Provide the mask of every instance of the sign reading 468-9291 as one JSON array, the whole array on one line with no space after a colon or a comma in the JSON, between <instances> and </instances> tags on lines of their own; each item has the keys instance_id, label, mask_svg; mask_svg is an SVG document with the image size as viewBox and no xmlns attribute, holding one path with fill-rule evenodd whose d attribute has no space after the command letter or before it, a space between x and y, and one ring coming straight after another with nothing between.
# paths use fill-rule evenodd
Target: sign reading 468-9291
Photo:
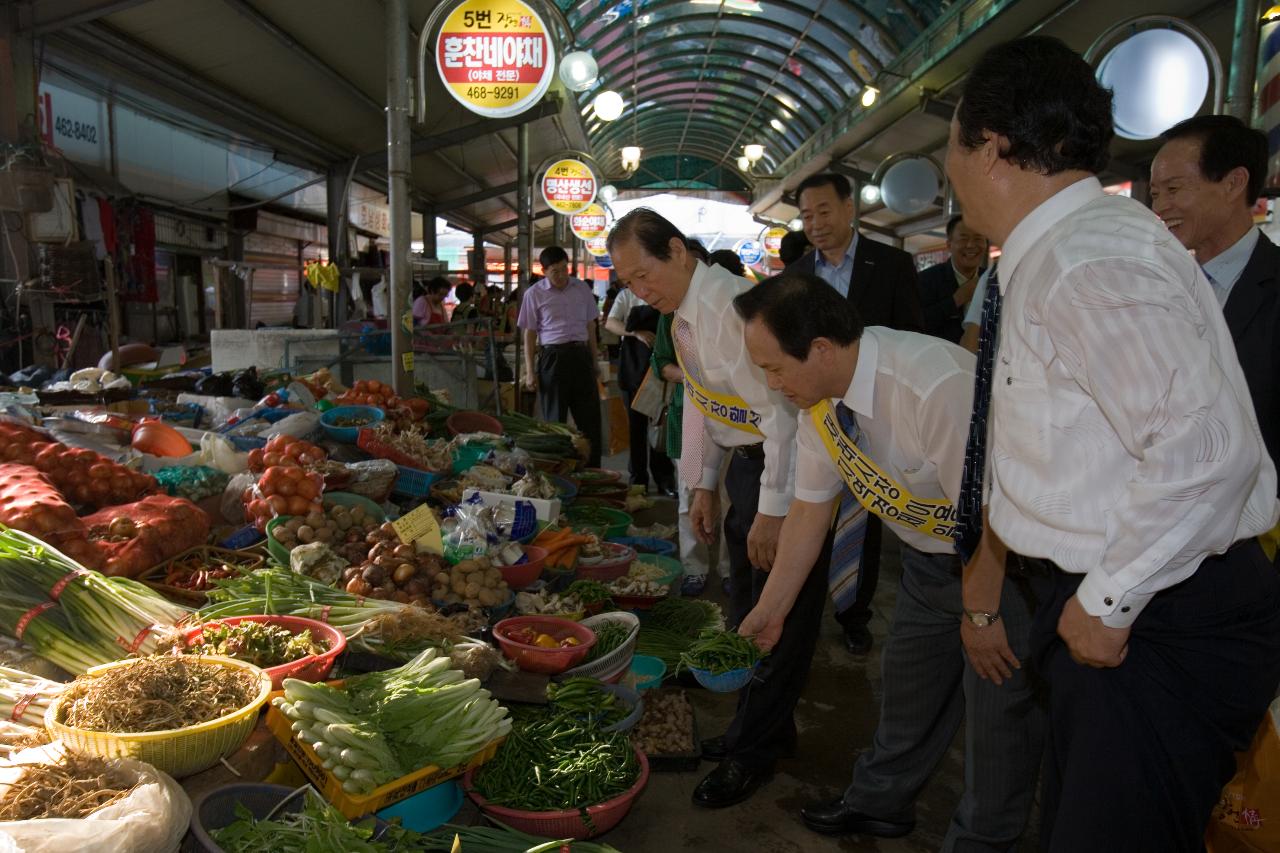
<instances>
[{"instance_id":1,"label":"sign reading 468-9291","mask_svg":"<svg viewBox=\"0 0 1280 853\"><path fill-rule=\"evenodd\" d=\"M517 115L536 104L550 86L555 70L554 46L547 29L537 12L520 0L462 0L448 12L436 38L435 51L437 70L445 87L453 97L473 112L483 116L497 118Z\"/></svg>"}]
</instances>

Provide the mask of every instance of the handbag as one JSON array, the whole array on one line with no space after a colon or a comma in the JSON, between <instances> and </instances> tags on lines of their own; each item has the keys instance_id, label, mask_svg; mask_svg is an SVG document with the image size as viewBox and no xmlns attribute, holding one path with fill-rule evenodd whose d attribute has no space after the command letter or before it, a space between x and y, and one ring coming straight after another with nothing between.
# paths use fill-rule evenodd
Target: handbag
<instances>
[{"instance_id":1,"label":"handbag","mask_svg":"<svg viewBox=\"0 0 1280 853\"><path fill-rule=\"evenodd\" d=\"M663 380L649 368L646 372L639 386L632 397L631 408L647 417L652 421L656 421L660 416L670 401L671 392L668 383Z\"/></svg>"}]
</instances>

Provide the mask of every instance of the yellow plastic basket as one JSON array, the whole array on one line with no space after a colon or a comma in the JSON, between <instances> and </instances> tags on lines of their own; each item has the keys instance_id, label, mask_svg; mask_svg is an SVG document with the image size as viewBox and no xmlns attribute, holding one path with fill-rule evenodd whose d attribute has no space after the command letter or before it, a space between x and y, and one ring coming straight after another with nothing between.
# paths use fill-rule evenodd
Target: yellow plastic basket
<instances>
[{"instance_id":1,"label":"yellow plastic basket","mask_svg":"<svg viewBox=\"0 0 1280 853\"><path fill-rule=\"evenodd\" d=\"M148 763L176 778L187 776L211 767L240 748L255 728L259 711L266 702L272 689L271 677L256 666L234 659L218 656L201 656L198 663L219 665L232 669L244 669L255 673L259 680L259 690L252 702L243 708L214 720L184 728L140 733L111 733L74 728L63 723L64 714L62 697L55 698L46 711L45 726L54 739L61 739L68 747L107 758L128 757ZM86 674L92 676L137 663L131 659L93 667Z\"/></svg>"}]
</instances>

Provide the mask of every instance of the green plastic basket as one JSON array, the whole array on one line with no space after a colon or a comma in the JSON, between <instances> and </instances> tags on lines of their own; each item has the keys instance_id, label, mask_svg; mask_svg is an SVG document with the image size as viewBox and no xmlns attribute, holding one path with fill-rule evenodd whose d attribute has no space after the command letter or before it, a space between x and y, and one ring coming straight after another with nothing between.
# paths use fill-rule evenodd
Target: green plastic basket
<instances>
[{"instance_id":1,"label":"green plastic basket","mask_svg":"<svg viewBox=\"0 0 1280 853\"><path fill-rule=\"evenodd\" d=\"M585 505L576 503L565 511L573 528L583 528L599 530L604 538L608 539L626 536L632 522L632 516L620 510L607 507Z\"/></svg>"}]
</instances>

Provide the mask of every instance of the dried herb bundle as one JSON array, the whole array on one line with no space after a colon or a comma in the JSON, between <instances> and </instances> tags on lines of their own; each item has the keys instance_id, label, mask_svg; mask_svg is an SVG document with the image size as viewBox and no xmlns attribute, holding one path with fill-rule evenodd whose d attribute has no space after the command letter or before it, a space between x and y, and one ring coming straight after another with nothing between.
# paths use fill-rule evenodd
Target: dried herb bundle
<instances>
[{"instance_id":1,"label":"dried herb bundle","mask_svg":"<svg viewBox=\"0 0 1280 853\"><path fill-rule=\"evenodd\" d=\"M117 668L95 676L81 676L72 683L64 699L65 725L94 731L138 733L176 729L214 720L248 705L258 695L259 681L255 674L247 670L233 669L185 656L154 656L140 659L130 666Z\"/></svg>"},{"instance_id":2,"label":"dried herb bundle","mask_svg":"<svg viewBox=\"0 0 1280 853\"><path fill-rule=\"evenodd\" d=\"M107 760L96 756L68 751L58 763L26 765L21 775L0 800L0 820L11 821L51 818L80 819L107 806L128 795L136 785L130 774L124 773Z\"/></svg>"}]
</instances>

